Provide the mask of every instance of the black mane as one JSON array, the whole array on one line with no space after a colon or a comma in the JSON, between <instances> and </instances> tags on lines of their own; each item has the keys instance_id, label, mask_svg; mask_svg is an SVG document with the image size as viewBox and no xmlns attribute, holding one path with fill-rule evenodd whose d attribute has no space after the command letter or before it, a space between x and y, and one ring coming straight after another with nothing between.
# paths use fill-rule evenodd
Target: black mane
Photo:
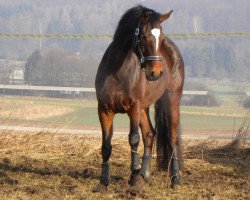
<instances>
[{"instance_id":1,"label":"black mane","mask_svg":"<svg viewBox=\"0 0 250 200\"><path fill-rule=\"evenodd\" d=\"M113 37L113 41L112 42L106 51L104 55L100 65L103 66L106 73L110 74L118 70L122 65L127 56L128 52L131 48L134 48L133 42L135 38L134 33L135 35L135 31L139 24L140 19L144 11L145 12L149 12L150 14L150 23L153 24L159 22L159 20L160 14L156 12L155 11L139 5L128 10L121 18L118 24L117 28ZM104 60L107 59L109 63L110 64L104 65L102 65L103 60ZM111 55L115 55L116 56L108 57Z\"/></svg>"},{"instance_id":2,"label":"black mane","mask_svg":"<svg viewBox=\"0 0 250 200\"><path fill-rule=\"evenodd\" d=\"M114 41L118 40L122 40L126 37L128 36L132 36L135 32L135 30L138 26L140 18L141 17L143 12L150 12L150 21L152 24L158 21L159 21L160 14L156 12L155 11L139 5L130 9L122 16L120 21L119 22L113 38Z\"/></svg>"}]
</instances>

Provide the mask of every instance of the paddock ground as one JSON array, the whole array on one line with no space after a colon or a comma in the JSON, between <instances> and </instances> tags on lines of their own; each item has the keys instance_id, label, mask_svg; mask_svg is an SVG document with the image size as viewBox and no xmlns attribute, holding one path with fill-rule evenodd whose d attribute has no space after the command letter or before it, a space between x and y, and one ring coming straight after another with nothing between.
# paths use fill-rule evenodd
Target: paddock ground
<instances>
[{"instance_id":1,"label":"paddock ground","mask_svg":"<svg viewBox=\"0 0 250 200\"><path fill-rule=\"evenodd\" d=\"M111 159L112 182L106 194L100 194L92 193L93 187L99 182L100 166L101 159L100 152L101 139L99 136L75 134L70 134L48 133L44 132L36 133L23 133L18 132L2 131L0 135L0 199L93 199L227 199L249 199L250 195L250 167L250 144L242 141L237 149L227 144L231 141L207 140L186 140L183 142L184 168L182 172L182 178L181 185L177 191L173 191L170 187L169 179L166 172L158 172L155 165L156 161L154 156L153 162L151 178L145 187L144 193L141 195L131 193L131 189L127 183L129 176L130 150L127 137L119 136L114 137L113 142L113 151ZM142 154L142 144L140 144L140 151Z\"/></svg>"}]
</instances>

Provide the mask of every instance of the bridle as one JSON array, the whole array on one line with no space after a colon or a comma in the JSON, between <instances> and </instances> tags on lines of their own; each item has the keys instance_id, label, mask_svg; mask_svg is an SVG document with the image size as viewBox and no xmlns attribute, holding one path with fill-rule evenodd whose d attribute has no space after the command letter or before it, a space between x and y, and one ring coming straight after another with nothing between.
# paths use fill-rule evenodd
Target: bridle
<instances>
[{"instance_id":1,"label":"bridle","mask_svg":"<svg viewBox=\"0 0 250 200\"><path fill-rule=\"evenodd\" d=\"M135 31L135 50L137 53L142 67L142 69L146 61L162 61L162 57L160 56L149 56L145 57L142 52L140 42L141 44L140 37L140 22L139 20L138 26Z\"/></svg>"}]
</instances>

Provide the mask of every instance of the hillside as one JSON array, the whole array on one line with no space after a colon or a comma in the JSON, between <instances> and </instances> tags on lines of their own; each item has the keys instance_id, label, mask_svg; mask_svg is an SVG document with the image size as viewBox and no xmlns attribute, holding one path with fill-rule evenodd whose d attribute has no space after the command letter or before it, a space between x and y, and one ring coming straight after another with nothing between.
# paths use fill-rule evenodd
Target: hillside
<instances>
[{"instance_id":1,"label":"hillside","mask_svg":"<svg viewBox=\"0 0 250 200\"><path fill-rule=\"evenodd\" d=\"M0 33L40 33L44 34L48 33L73 34L113 34L119 20L122 15L127 9L140 3L163 13L173 9L174 13L168 21L162 25L165 33L224 32L250 32L249 22L250 14L249 9L250 5L249 1L245 0L233 1L235 0L206 1L202 0L168 1L153 0L127 1L121 2L117 0L110 0L104 1L98 0L86 1L76 0L69 1L63 0L48 0L40 1L24 0L26 1L12 0L8 1L0 0ZM249 47L250 43L249 37L241 38L189 39L174 39L182 52L187 68L187 75L194 77L208 77L218 79L222 79L228 77L238 80L249 80L249 71L250 61L248 57L250 53ZM98 59L98 61L92 60L91 74L95 72L101 56L110 42L109 39L90 40L68 39L44 39L40 41L37 39L5 39L1 38L1 46L0 59L15 59L26 60L37 48L49 48L53 46L59 46L64 48L73 52L80 52L85 55L91 55ZM83 68L90 64L84 64Z\"/></svg>"}]
</instances>

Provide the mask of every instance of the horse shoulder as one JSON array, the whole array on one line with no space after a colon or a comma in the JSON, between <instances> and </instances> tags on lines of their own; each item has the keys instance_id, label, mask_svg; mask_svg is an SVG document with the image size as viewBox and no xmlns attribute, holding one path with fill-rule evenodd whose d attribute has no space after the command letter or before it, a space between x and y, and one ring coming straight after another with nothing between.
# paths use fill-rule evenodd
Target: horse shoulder
<instances>
[{"instance_id":1,"label":"horse shoulder","mask_svg":"<svg viewBox=\"0 0 250 200\"><path fill-rule=\"evenodd\" d=\"M119 112L126 112L130 107L133 103L142 98L143 94L143 83L142 78L143 76L140 69L140 65L136 56L133 51L129 51L126 57L122 62L118 61L114 61L112 57L110 57L111 53L108 51L114 51L110 47L105 54L100 64L96 78L96 87L97 97L98 101L106 104L110 107ZM116 66L113 66L115 62Z\"/></svg>"}]
</instances>

